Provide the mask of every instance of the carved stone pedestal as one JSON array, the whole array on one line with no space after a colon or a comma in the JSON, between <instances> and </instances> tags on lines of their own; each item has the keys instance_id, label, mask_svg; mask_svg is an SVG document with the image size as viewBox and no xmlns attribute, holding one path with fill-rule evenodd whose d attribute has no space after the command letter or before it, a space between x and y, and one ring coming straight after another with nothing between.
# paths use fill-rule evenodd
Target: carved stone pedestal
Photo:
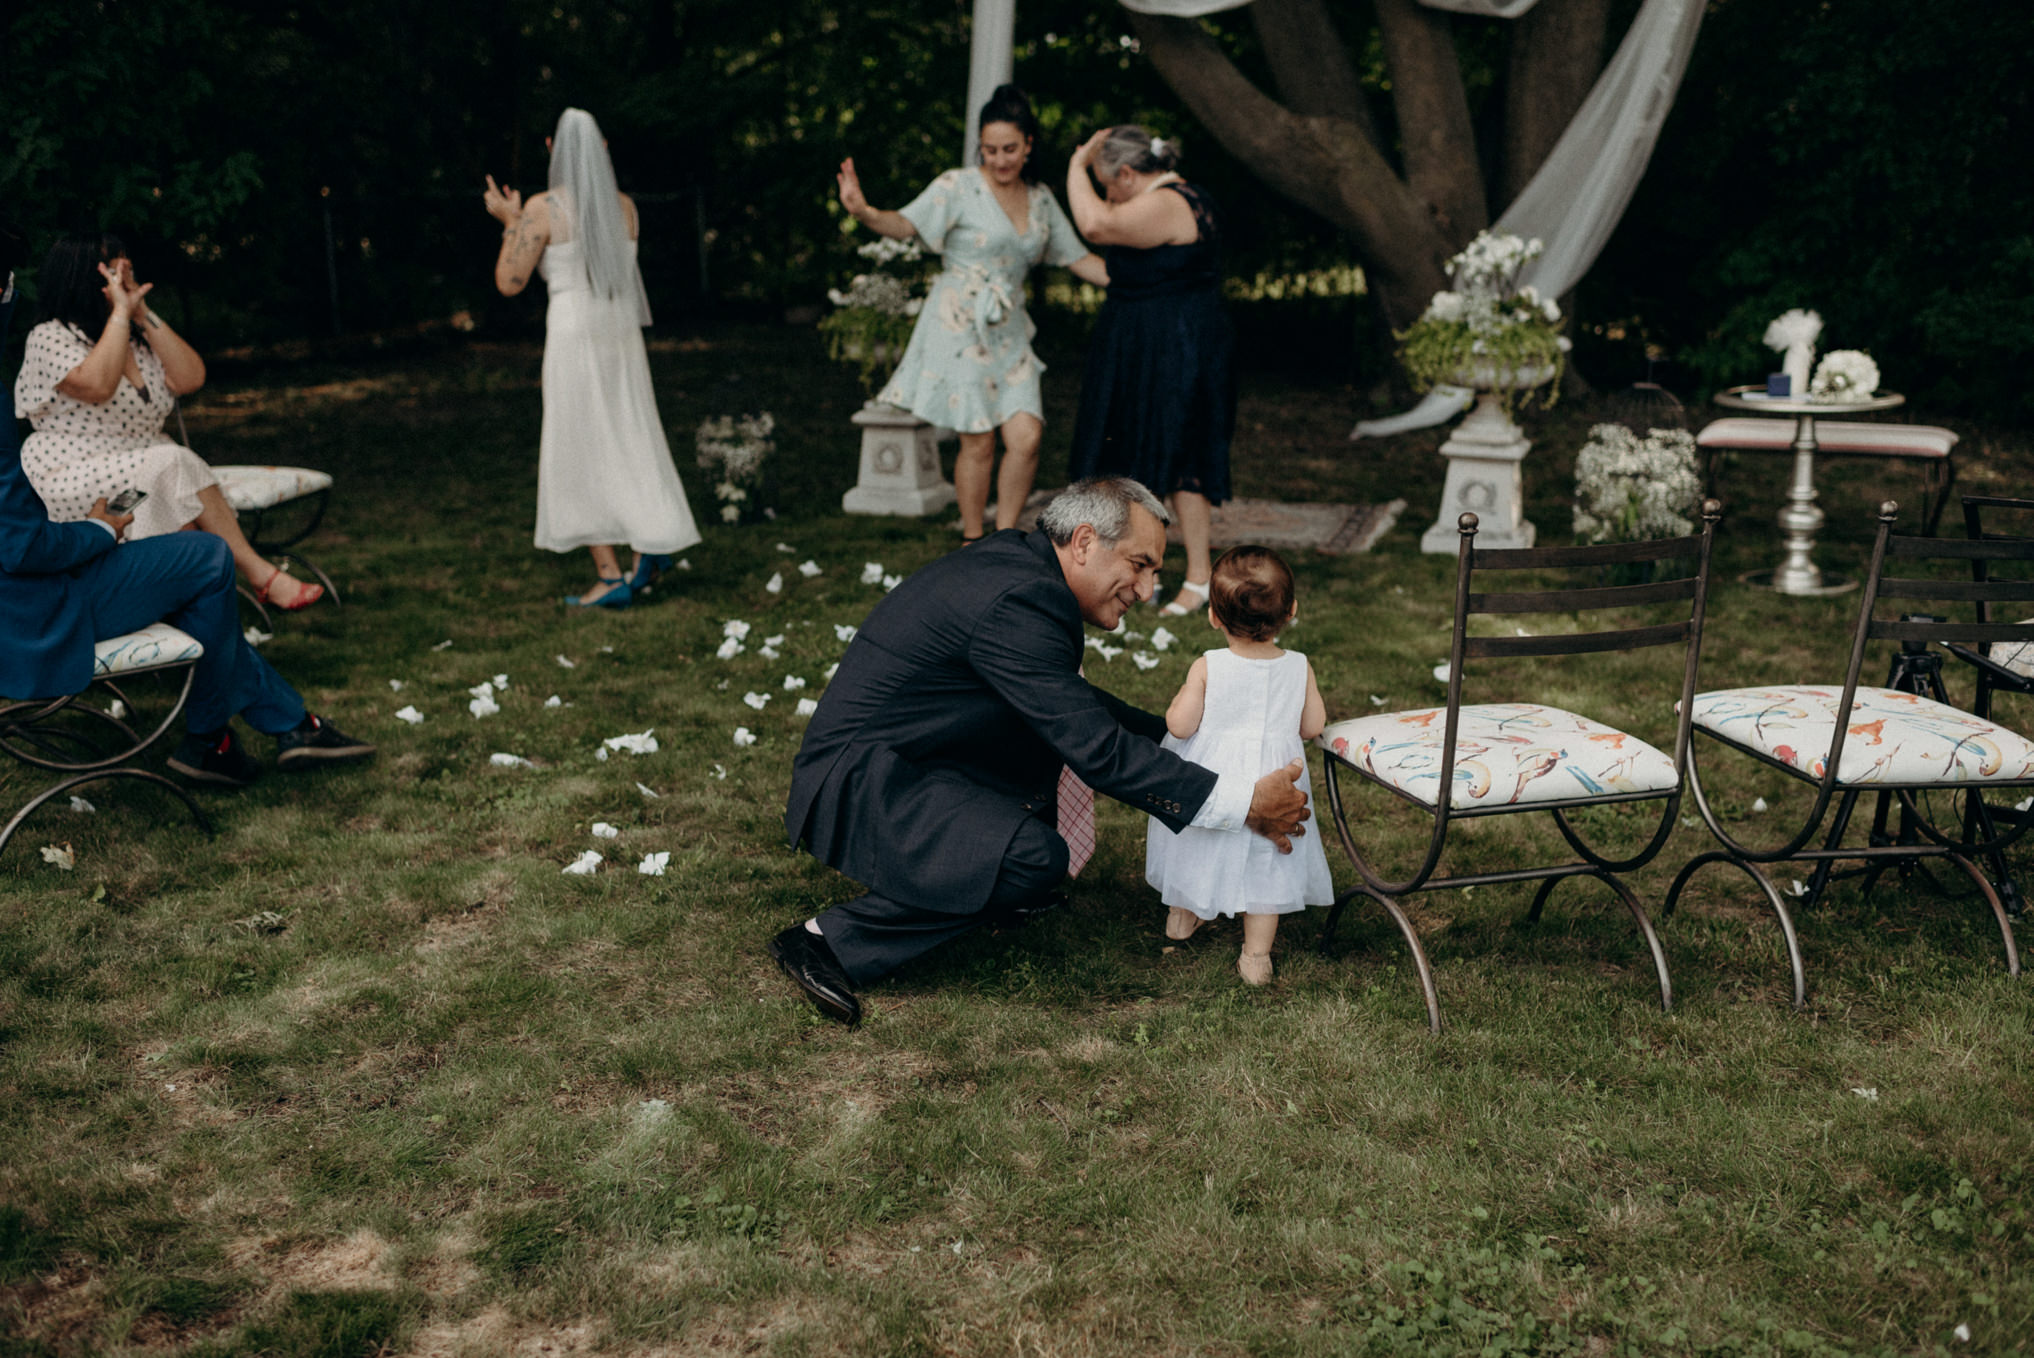
<instances>
[{"instance_id":1,"label":"carved stone pedestal","mask_svg":"<svg viewBox=\"0 0 2034 1358\"><path fill-rule=\"evenodd\" d=\"M851 417L862 433L858 483L843 496L843 508L848 514L918 516L935 513L956 502L955 488L943 477L934 427L907 412L888 405L871 402Z\"/></svg>"},{"instance_id":2,"label":"carved stone pedestal","mask_svg":"<svg viewBox=\"0 0 2034 1358\"><path fill-rule=\"evenodd\" d=\"M1438 520L1421 535L1422 552L1455 556L1459 549L1458 516L1466 510L1478 514L1481 525L1475 542L1480 549L1527 548L1535 545L1536 525L1523 518L1521 462L1531 444L1517 424L1504 414L1495 392L1480 392L1476 406L1439 451L1448 461Z\"/></svg>"}]
</instances>

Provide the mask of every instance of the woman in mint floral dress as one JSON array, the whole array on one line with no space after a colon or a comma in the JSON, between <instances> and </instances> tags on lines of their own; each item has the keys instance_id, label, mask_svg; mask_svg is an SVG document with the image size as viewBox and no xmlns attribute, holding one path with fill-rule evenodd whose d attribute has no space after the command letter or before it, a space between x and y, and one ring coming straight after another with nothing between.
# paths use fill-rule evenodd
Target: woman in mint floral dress
<instances>
[{"instance_id":1,"label":"woman in mint floral dress","mask_svg":"<svg viewBox=\"0 0 2034 1358\"><path fill-rule=\"evenodd\" d=\"M892 239L918 238L943 259L903 358L878 398L961 435L954 475L964 540L981 537L994 466L995 434L1002 432L1005 456L997 483L997 529L1014 527L1035 479L1043 419L1039 374L1044 370L1029 344L1034 328L1024 306L1024 277L1039 263L1067 267L1084 280L1106 287L1106 268L1078 237L1062 208L1029 167L1038 127L1027 98L1013 85L998 88L981 113L981 167L945 172L900 212L873 208L864 196L851 159L843 162L837 178L842 205L861 223Z\"/></svg>"}]
</instances>

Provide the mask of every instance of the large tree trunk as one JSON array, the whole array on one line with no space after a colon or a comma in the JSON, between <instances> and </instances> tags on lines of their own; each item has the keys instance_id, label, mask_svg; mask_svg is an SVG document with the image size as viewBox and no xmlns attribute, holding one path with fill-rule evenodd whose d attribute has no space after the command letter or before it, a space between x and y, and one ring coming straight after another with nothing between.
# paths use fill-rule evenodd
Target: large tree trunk
<instances>
[{"instance_id":1,"label":"large tree trunk","mask_svg":"<svg viewBox=\"0 0 2034 1358\"><path fill-rule=\"evenodd\" d=\"M1387 154L1345 45L1323 0L1256 0L1253 19L1280 96L1275 100L1244 77L1198 21L1125 12L1147 55L1170 86L1223 145L1274 190L1352 235L1384 319L1396 330L1411 323L1446 281L1445 261L1491 220L1449 15L1408 0L1373 0L1402 144L1403 173ZM1600 72L1610 0L1542 0L1523 20L1514 21L1501 180L1507 202L1542 163Z\"/></svg>"}]
</instances>

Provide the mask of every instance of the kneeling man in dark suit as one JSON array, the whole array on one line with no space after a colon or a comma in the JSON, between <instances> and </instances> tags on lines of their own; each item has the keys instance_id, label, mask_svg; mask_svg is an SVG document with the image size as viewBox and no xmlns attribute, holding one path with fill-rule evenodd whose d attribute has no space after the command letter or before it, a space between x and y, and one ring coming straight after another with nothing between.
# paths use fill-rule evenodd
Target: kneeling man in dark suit
<instances>
[{"instance_id":1,"label":"kneeling man in dark suit","mask_svg":"<svg viewBox=\"0 0 2034 1358\"><path fill-rule=\"evenodd\" d=\"M785 827L792 842L871 890L775 936L771 953L824 1015L852 1025L861 1017L855 990L995 915L1042 905L1067 873L1068 847L1055 826L1060 773L1069 768L1092 788L1149 814L1176 832L1188 826L1265 834L1287 852L1309 813L1297 783L1301 762L1254 782L1223 778L1160 747L1165 719L1129 706L1081 678L1084 621L1113 632L1131 605L1152 598L1170 516L1147 488L1125 477L1077 482L1047 505L1034 532L1001 531L923 568L885 597L862 624L820 702L795 763Z\"/></svg>"}]
</instances>

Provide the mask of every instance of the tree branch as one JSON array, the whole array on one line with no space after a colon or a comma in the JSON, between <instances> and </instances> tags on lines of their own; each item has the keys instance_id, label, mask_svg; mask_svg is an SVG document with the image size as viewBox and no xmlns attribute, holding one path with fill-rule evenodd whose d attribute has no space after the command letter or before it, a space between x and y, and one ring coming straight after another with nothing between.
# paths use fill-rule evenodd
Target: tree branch
<instances>
[{"instance_id":1,"label":"tree branch","mask_svg":"<svg viewBox=\"0 0 2034 1358\"><path fill-rule=\"evenodd\" d=\"M1382 146L1378 130L1341 36L1337 31L1322 0L1259 0L1251 6L1252 18L1285 106L1298 115L1341 118L1354 124L1374 146Z\"/></svg>"},{"instance_id":2,"label":"tree branch","mask_svg":"<svg viewBox=\"0 0 2034 1358\"><path fill-rule=\"evenodd\" d=\"M1406 165L1406 181L1413 193L1430 208L1441 236L1457 249L1490 222L1459 63L1447 15L1409 0L1375 0Z\"/></svg>"}]
</instances>

